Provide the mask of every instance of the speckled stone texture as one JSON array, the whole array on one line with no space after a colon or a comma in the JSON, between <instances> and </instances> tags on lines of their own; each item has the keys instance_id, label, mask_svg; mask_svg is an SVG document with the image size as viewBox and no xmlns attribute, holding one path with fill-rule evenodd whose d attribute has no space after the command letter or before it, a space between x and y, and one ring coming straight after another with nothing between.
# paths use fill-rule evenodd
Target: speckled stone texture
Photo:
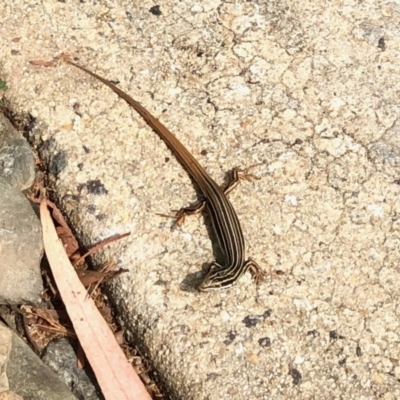
<instances>
[{"instance_id":1,"label":"speckled stone texture","mask_svg":"<svg viewBox=\"0 0 400 400\"><path fill-rule=\"evenodd\" d=\"M131 231L131 237L111 246L97 257L98 263L113 259L130 271L112 284L112 294L119 307L124 328L146 351L174 398L197 400L292 399L400 399L400 297L399 249L400 239L400 104L398 91L400 72L400 6L398 2L368 1L295 2L283 1L222 2L212 1L149 2L114 1L60 2L19 0L0 3L0 49L2 56L0 76L11 89L6 93L17 111L32 113L43 141L42 155L52 166L53 181L59 200L87 245L116 234ZM231 167L264 163L253 171L262 179L241 185L229 196L242 222L248 254L260 263L268 274L266 283L256 288L248 275L229 291L203 294L190 289L193 278L214 255L207 228L208 218L189 218L181 229L171 229L171 220L157 215L190 204L197 196L189 177L162 142L130 108L107 88L71 66L39 67L28 64L30 60L49 60L64 51L82 64L113 81L139 101L174 132L221 185Z\"/></svg>"}]
</instances>

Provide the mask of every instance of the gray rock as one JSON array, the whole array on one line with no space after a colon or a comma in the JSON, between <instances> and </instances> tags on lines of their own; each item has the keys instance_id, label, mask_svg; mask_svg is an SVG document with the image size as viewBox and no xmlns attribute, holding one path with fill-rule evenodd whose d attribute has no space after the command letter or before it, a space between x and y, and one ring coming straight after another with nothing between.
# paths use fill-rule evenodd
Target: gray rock
<instances>
[{"instance_id":1,"label":"gray rock","mask_svg":"<svg viewBox=\"0 0 400 400\"><path fill-rule=\"evenodd\" d=\"M33 153L25 139L14 128L4 115L0 115L0 176L5 180L13 185L17 186L21 190L27 189L33 184L35 175L35 158Z\"/></svg>"},{"instance_id":2,"label":"gray rock","mask_svg":"<svg viewBox=\"0 0 400 400\"><path fill-rule=\"evenodd\" d=\"M34 180L35 170L34 155L26 141L4 116L0 114L0 247L2 259L0 270L1 279L0 284L0 303L5 304L37 303L40 299L40 294L42 290L42 283L39 266L43 253L43 247L40 223L29 202L21 191L31 186Z\"/></svg>"},{"instance_id":3,"label":"gray rock","mask_svg":"<svg viewBox=\"0 0 400 400\"><path fill-rule=\"evenodd\" d=\"M7 391L9 387L8 385L8 381L6 373L6 366L8 361L11 348L12 338L11 331L0 324L0 393Z\"/></svg>"},{"instance_id":4,"label":"gray rock","mask_svg":"<svg viewBox=\"0 0 400 400\"><path fill-rule=\"evenodd\" d=\"M13 186L0 177L0 252L2 256L2 260L0 268L0 304L11 304L38 303L40 300L40 294L42 290L42 280L39 266L43 253L43 248L41 228L40 223L29 202L19 189Z\"/></svg>"},{"instance_id":5,"label":"gray rock","mask_svg":"<svg viewBox=\"0 0 400 400\"><path fill-rule=\"evenodd\" d=\"M74 395L85 400L94 400L103 399L104 397L96 393L96 387L94 386L85 369L81 369L77 367L77 359L75 351L67 339L63 338L63 339L54 340L47 346L45 355L43 356L42 361L54 371L70 388ZM91 380L95 381L94 376Z\"/></svg>"},{"instance_id":6,"label":"gray rock","mask_svg":"<svg viewBox=\"0 0 400 400\"><path fill-rule=\"evenodd\" d=\"M67 386L57 376L51 369L44 365L42 361L35 354L16 334L12 334L12 347L7 368L7 373L10 389L24 398L24 400L76 400L76 397L71 394Z\"/></svg>"}]
</instances>

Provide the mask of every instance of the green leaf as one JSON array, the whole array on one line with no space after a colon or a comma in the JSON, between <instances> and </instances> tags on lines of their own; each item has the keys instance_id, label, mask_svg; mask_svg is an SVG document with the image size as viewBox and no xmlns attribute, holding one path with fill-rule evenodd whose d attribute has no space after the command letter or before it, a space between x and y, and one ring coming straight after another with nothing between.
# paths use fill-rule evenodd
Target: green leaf
<instances>
[{"instance_id":1,"label":"green leaf","mask_svg":"<svg viewBox=\"0 0 400 400\"><path fill-rule=\"evenodd\" d=\"M0 91L6 91L8 88L6 84L6 82L0 80Z\"/></svg>"}]
</instances>

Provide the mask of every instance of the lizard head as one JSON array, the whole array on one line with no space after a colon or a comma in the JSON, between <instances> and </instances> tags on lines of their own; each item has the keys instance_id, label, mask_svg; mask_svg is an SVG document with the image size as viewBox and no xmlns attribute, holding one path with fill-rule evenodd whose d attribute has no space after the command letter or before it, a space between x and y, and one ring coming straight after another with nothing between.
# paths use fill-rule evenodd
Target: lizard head
<instances>
[{"instance_id":1,"label":"lizard head","mask_svg":"<svg viewBox=\"0 0 400 400\"><path fill-rule=\"evenodd\" d=\"M198 289L203 292L220 290L229 288L235 283L238 277L233 272L233 274L227 269L222 267L214 261L210 266L205 276L200 284L199 283Z\"/></svg>"}]
</instances>

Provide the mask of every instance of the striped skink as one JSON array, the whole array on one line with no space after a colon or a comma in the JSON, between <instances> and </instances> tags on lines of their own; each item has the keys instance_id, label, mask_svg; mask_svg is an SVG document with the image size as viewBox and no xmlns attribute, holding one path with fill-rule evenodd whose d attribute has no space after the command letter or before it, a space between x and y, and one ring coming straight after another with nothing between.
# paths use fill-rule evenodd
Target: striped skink
<instances>
[{"instance_id":1,"label":"striped skink","mask_svg":"<svg viewBox=\"0 0 400 400\"><path fill-rule=\"evenodd\" d=\"M87 69L75 63L68 59L64 58L65 61L82 70L102 82L109 87L132 107L163 140L168 146L199 187L205 199L192 206L184 208L177 212L175 217L178 225L182 224L186 216L201 212L206 207L209 213L223 257L222 263L212 262L204 278L198 287L202 291L207 291L223 289L230 287L249 269L252 273L254 280L258 283L263 280L264 274L258 264L252 259L245 260L245 244L242 230L236 212L226 196L237 184L241 178L249 180L254 177L245 170L233 169L231 173L231 180L226 189L222 190L180 141L157 119L153 116L139 103L112 83Z\"/></svg>"}]
</instances>

